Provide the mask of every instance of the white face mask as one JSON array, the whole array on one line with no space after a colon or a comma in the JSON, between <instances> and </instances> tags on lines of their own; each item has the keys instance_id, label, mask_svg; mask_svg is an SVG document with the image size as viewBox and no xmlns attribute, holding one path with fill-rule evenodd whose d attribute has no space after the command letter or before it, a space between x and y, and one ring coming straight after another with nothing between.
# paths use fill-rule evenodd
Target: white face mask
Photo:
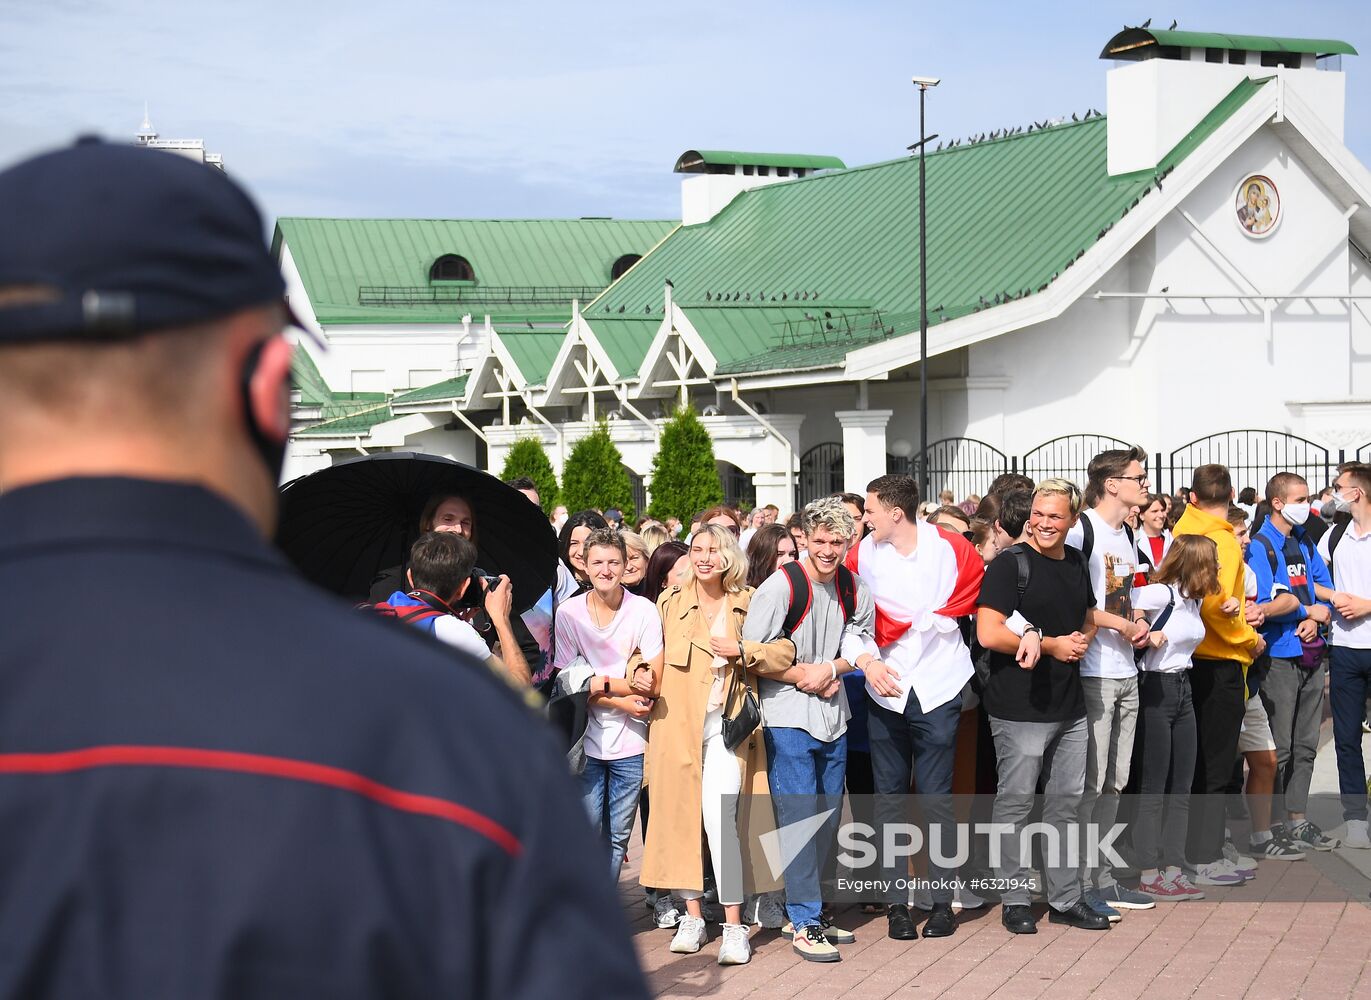
<instances>
[{"instance_id":1,"label":"white face mask","mask_svg":"<svg viewBox=\"0 0 1371 1000\"><path fill-rule=\"evenodd\" d=\"M1352 501L1350 500L1339 491L1335 491L1331 498L1334 512L1344 513L1350 511L1352 506Z\"/></svg>"},{"instance_id":2,"label":"white face mask","mask_svg":"<svg viewBox=\"0 0 1371 1000\"><path fill-rule=\"evenodd\" d=\"M1306 523L1311 511L1311 503L1307 502L1296 504L1287 504L1279 511L1289 523L1295 526L1300 526Z\"/></svg>"}]
</instances>

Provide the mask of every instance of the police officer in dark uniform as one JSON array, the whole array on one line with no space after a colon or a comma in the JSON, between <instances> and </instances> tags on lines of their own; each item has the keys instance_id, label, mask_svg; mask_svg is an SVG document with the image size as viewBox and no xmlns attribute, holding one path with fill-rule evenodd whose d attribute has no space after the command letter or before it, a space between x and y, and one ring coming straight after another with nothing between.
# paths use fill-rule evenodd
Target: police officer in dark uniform
<instances>
[{"instance_id":1,"label":"police officer in dark uniform","mask_svg":"<svg viewBox=\"0 0 1371 1000\"><path fill-rule=\"evenodd\" d=\"M284 285L262 242L262 220L242 190L220 172L161 151L86 142L0 172L0 729L0 998L361 998L365 997L638 998L648 995L602 856L552 737L499 679L417 634L353 612L301 580L269 544L289 417Z\"/></svg>"}]
</instances>

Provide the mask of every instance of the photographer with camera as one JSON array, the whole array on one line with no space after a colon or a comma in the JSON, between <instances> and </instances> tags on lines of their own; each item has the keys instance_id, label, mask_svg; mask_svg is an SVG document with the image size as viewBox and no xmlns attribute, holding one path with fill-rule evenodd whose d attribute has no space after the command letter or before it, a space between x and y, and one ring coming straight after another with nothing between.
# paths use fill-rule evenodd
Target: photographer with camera
<instances>
[{"instance_id":1,"label":"photographer with camera","mask_svg":"<svg viewBox=\"0 0 1371 1000\"><path fill-rule=\"evenodd\" d=\"M427 630L438 639L488 663L496 671L524 689L531 685L530 671L512 627L512 589L507 576L488 576L475 569L476 545L465 536L453 531L432 531L420 537L411 548L406 576L410 591L395 591L375 610ZM459 607L474 586L481 595L481 604L498 638L501 655L496 657L475 627L461 616Z\"/></svg>"},{"instance_id":2,"label":"photographer with camera","mask_svg":"<svg viewBox=\"0 0 1371 1000\"><path fill-rule=\"evenodd\" d=\"M453 603L455 615L470 624L485 644L486 651L478 655L482 658L497 656L509 666L517 659L510 651L517 647L519 659L530 677L534 668L542 667L544 655L538 641L520 616L510 615L510 628L513 640L501 636L495 618L477 597L479 592L470 592ZM467 498L456 494L438 493L429 498L420 516L418 528L421 535L432 532L457 534L472 542L474 553L477 533L475 510ZM407 588L406 566L397 565L381 571L372 582L369 599L375 604L387 601L391 595ZM495 579L476 567L474 572L483 577ZM512 593L506 587L505 602L512 602ZM527 686L531 683L526 677L521 683Z\"/></svg>"}]
</instances>

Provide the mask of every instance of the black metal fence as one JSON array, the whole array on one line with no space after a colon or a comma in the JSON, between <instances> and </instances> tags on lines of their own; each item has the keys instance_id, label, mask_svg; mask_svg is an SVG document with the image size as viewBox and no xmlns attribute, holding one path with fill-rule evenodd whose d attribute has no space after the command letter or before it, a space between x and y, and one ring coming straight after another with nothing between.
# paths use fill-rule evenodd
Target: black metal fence
<instances>
[{"instance_id":1,"label":"black metal fence","mask_svg":"<svg viewBox=\"0 0 1371 1000\"><path fill-rule=\"evenodd\" d=\"M1083 486L1087 478L1087 471L1090 460L1102 451L1131 448L1131 444L1119 438L1107 435L1083 433L1063 436L1050 440L1025 453L1018 461L1014 470L1027 476L1036 482L1050 478L1063 478Z\"/></svg>"},{"instance_id":2,"label":"black metal fence","mask_svg":"<svg viewBox=\"0 0 1371 1000\"><path fill-rule=\"evenodd\" d=\"M1346 461L1371 462L1371 441L1355 449L1331 449L1292 433L1261 429L1240 429L1206 436L1169 451L1155 453L1147 464L1152 492L1186 490L1197 467L1211 462L1228 466L1236 491L1251 485L1261 494L1269 477L1284 470L1302 475L1315 492L1332 483L1338 465ZM1066 478L1084 487L1090 460L1102 451L1131 448L1131 443L1112 435L1085 433L1056 437L1018 456L1009 456L983 441L966 437L941 439L928 445L928 497L932 498L949 489L959 501L972 494L984 495L995 478L1006 472L1022 473L1036 482L1051 477ZM826 442L803 453L796 497L797 507L810 500L843 489L843 451L840 443ZM920 477L919 455L905 457L887 455L886 471Z\"/></svg>"},{"instance_id":3,"label":"black metal fence","mask_svg":"<svg viewBox=\"0 0 1371 1000\"><path fill-rule=\"evenodd\" d=\"M750 509L756 506L756 489L751 475L729 462L718 460L716 465L725 503Z\"/></svg>"},{"instance_id":4,"label":"black metal fence","mask_svg":"<svg viewBox=\"0 0 1371 1000\"><path fill-rule=\"evenodd\" d=\"M640 517L645 515L647 506L647 491L644 477L636 473L626 465L623 466L631 484L634 510L635 515Z\"/></svg>"},{"instance_id":5,"label":"black metal fence","mask_svg":"<svg viewBox=\"0 0 1371 1000\"><path fill-rule=\"evenodd\" d=\"M493 286L473 284L469 285L380 286L359 286L357 301L358 306L378 306L407 307L421 305L496 304L503 305L548 305L565 306L574 298L586 303L604 290L600 286Z\"/></svg>"},{"instance_id":6,"label":"black metal fence","mask_svg":"<svg viewBox=\"0 0 1371 1000\"><path fill-rule=\"evenodd\" d=\"M842 445L834 442L827 442L816 446L803 453L800 460L800 471L796 489L796 511L811 500L844 490L844 462Z\"/></svg>"},{"instance_id":7,"label":"black metal fence","mask_svg":"<svg viewBox=\"0 0 1371 1000\"><path fill-rule=\"evenodd\" d=\"M1009 457L995 447L977 439L959 437L942 439L929 444L927 478L921 477L919 456L914 455L904 460L887 455L887 472L899 472L911 475L922 483L926 482L928 498L933 499L944 491L950 491L957 502L972 494L983 495L992 481L1012 468Z\"/></svg>"},{"instance_id":8,"label":"black metal fence","mask_svg":"<svg viewBox=\"0 0 1371 1000\"><path fill-rule=\"evenodd\" d=\"M1235 490L1251 486L1261 495L1268 480L1278 472L1293 472L1305 478L1315 492L1332 482L1338 464L1345 460L1343 451L1334 452L1307 439L1289 433L1266 430L1246 429L1211 435L1188 443L1170 453L1168 468L1169 478L1168 487L1171 492L1188 487L1196 467L1213 463L1227 465Z\"/></svg>"}]
</instances>

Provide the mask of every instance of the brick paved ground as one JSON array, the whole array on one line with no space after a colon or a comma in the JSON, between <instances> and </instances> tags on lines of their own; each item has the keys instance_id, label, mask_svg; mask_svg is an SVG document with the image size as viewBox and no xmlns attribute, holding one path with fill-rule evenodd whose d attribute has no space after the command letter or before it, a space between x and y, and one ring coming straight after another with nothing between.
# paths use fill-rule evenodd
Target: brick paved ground
<instances>
[{"instance_id":1,"label":"brick paved ground","mask_svg":"<svg viewBox=\"0 0 1371 1000\"><path fill-rule=\"evenodd\" d=\"M637 885L637 846L622 874L621 893L653 991L660 998L688 997L841 1000L954 997L958 1000L1034 1000L1177 998L1279 1000L1371 997L1371 880L1361 869L1371 869L1371 852L1335 851L1301 863L1265 862L1256 880L1241 888L1206 888L1208 899L1131 912L1109 932L1089 932L1049 924L1039 904L1039 934L1017 938L1002 929L996 905L963 914L957 934L947 939L898 942L886 938L884 917L862 916L855 909L839 910L837 923L856 930L857 944L842 948L843 962L831 966L803 962L776 931L754 931L754 960L746 967L723 969L717 965L717 926L705 951L690 957L668 952L672 932L653 928ZM1329 745L1320 754L1320 777L1327 781Z\"/></svg>"}]
</instances>

